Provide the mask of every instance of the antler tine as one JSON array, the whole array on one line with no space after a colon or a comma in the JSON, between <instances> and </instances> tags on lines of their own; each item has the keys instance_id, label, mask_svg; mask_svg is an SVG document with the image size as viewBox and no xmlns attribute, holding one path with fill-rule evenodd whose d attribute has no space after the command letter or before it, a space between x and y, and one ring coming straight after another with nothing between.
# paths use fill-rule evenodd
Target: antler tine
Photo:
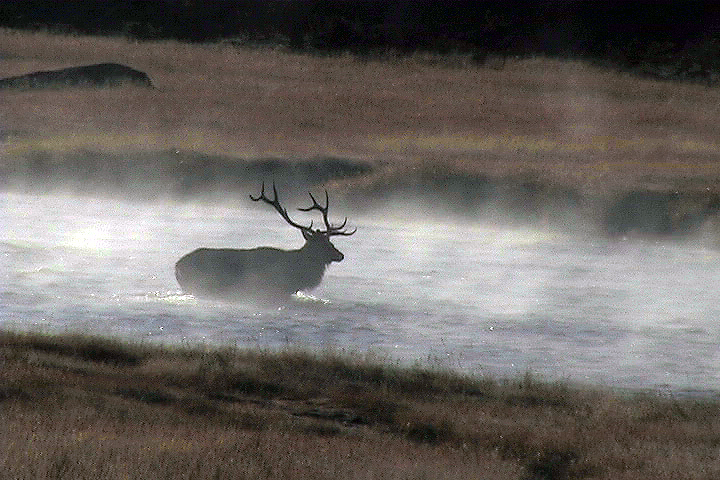
<instances>
[{"instance_id":1,"label":"antler tine","mask_svg":"<svg viewBox=\"0 0 720 480\"><path fill-rule=\"evenodd\" d=\"M273 180L273 193L275 200L278 204L279 206L279 199L277 191L275 182ZM285 211L287 210L283 208L284 212Z\"/></svg>"},{"instance_id":2,"label":"antler tine","mask_svg":"<svg viewBox=\"0 0 720 480\"><path fill-rule=\"evenodd\" d=\"M322 207L317 201L311 192L308 192L313 202L313 205L309 207L303 208L298 208L299 211L307 212L313 210L317 209L324 213L327 212L328 208L327 196L326 197L326 206ZM326 195L327 195L327 191L326 190Z\"/></svg>"},{"instance_id":3,"label":"antler tine","mask_svg":"<svg viewBox=\"0 0 720 480\"><path fill-rule=\"evenodd\" d=\"M327 232L328 236L337 235L349 236L355 233L357 230L355 227L351 232L343 231L347 223L348 219L346 216L343 221L340 225L336 226L332 226L329 222L327 218L327 210L329 206L328 192L325 189L326 199L326 211L324 215L324 219L328 230Z\"/></svg>"},{"instance_id":4,"label":"antler tine","mask_svg":"<svg viewBox=\"0 0 720 480\"><path fill-rule=\"evenodd\" d=\"M310 227L298 224L291 219L288 214L286 209L280 204L276 187L275 182L273 182L273 191L274 199L270 199L265 195L264 188L264 181L261 188L261 194L257 197L250 196L251 200L256 201L262 201L274 207L279 214L293 227L306 231L310 230L312 226L312 222Z\"/></svg>"},{"instance_id":5,"label":"antler tine","mask_svg":"<svg viewBox=\"0 0 720 480\"><path fill-rule=\"evenodd\" d=\"M347 225L347 216L340 225L334 226L330 223L328 216L329 208L329 195L326 189L325 190L326 201L324 207L317 201L312 192L308 192L313 204L309 207L303 208L299 208L300 211L307 212L314 210L318 210L322 213L323 219L326 229L323 233L329 236L338 235L352 235L356 230L349 232L343 232L342 229Z\"/></svg>"},{"instance_id":6,"label":"antler tine","mask_svg":"<svg viewBox=\"0 0 720 480\"><path fill-rule=\"evenodd\" d=\"M357 230L357 228L355 228L351 231L341 231L344 227L347 222L347 217L344 222L343 222L341 226L335 227L330 231L328 232L328 236L333 236L337 235L348 236L353 235Z\"/></svg>"},{"instance_id":7,"label":"antler tine","mask_svg":"<svg viewBox=\"0 0 720 480\"><path fill-rule=\"evenodd\" d=\"M324 222L327 229L325 233L332 231L334 227L330 224L328 216L329 204L329 198L327 190L325 190L326 199L326 203L324 207L316 200L312 193L313 192L308 192L313 202L312 206L305 208L299 208L298 210L306 212L314 210L318 210L322 213Z\"/></svg>"},{"instance_id":8,"label":"antler tine","mask_svg":"<svg viewBox=\"0 0 720 480\"><path fill-rule=\"evenodd\" d=\"M261 192L260 196L256 197L258 198L252 196L252 194L249 194L250 199L254 201L257 201L261 200L264 196L264 180L262 183Z\"/></svg>"}]
</instances>

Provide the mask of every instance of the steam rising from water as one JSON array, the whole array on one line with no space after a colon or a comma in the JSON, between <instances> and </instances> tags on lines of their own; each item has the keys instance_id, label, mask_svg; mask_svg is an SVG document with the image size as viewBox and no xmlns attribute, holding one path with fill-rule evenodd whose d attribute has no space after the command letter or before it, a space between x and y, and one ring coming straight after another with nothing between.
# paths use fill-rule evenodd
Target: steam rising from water
<instances>
[{"instance_id":1,"label":"steam rising from water","mask_svg":"<svg viewBox=\"0 0 720 480\"><path fill-rule=\"evenodd\" d=\"M321 287L274 308L212 302L181 294L173 275L174 261L199 246L249 248L263 244L292 249L303 245L299 234L272 212L241 201L234 205L182 204L140 204L85 198L2 194L0 198L0 328L52 331L77 331L159 341L264 346L336 347L352 351L376 351L404 361L437 361L476 373L515 373L529 370L550 376L633 387L666 386L673 389L717 389L720 333L715 273L720 265L718 252L697 244L607 240L530 228L512 228L434 220L407 212L403 221L349 214L351 225L359 227L356 235L333 240L347 259L329 267ZM330 212L344 218L346 212Z\"/></svg>"}]
</instances>

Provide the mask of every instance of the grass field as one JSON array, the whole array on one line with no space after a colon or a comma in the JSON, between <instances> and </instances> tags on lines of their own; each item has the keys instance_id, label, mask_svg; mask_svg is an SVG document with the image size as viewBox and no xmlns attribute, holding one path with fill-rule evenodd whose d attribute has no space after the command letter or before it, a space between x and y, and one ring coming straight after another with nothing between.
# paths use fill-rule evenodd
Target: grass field
<instances>
[{"instance_id":1,"label":"grass field","mask_svg":"<svg viewBox=\"0 0 720 480\"><path fill-rule=\"evenodd\" d=\"M11 176L27 174L40 163L39 173L113 172L119 181L146 182L155 170L163 170L153 188L160 190L190 167L212 169L219 161L257 167L257 159L271 158L312 170L318 156L342 159L322 164L342 174L318 177L331 189L377 193L401 184L429 182L436 193L450 177L461 184L491 177L509 189L534 181L564 191L601 195L640 190L682 191L692 195L719 195L720 91L698 85L646 80L577 62L548 59L512 59L482 68L461 57L417 56L361 61L351 56L317 57L270 49L246 49L225 45L192 45L0 30L0 73L4 76L89 63L119 62L148 73L157 88L76 89L0 91L0 179L12 186ZM655 394L633 394L538 381L530 375L515 380L470 378L440 369L401 368L384 359L342 353L272 352L178 346L163 348L74 335L54 336L1 332L0 337L0 478L333 478L628 479L714 479L720 477L720 406L715 398L677 398ZM452 197L465 191L449 189Z\"/></svg>"},{"instance_id":2,"label":"grass field","mask_svg":"<svg viewBox=\"0 0 720 480\"><path fill-rule=\"evenodd\" d=\"M0 120L6 138L2 162L20 161L32 152L42 151L54 155L81 150L127 154L170 149L227 155L241 161L266 156L288 159L332 155L368 161L378 165L375 181L387 184L416 170L436 170L496 177L529 176L543 182L588 190L622 190L638 188L718 191L720 140L718 130L720 91L705 86L647 80L578 62L547 59L508 59L503 63L479 68L463 57L416 56L363 62L351 56L324 57L294 54L274 49L246 49L225 45L190 45L173 42L134 42L123 39L56 35L0 30L0 72L7 76L40 70L100 62L124 63L148 73L157 88L75 89L40 91L2 91L3 108Z\"/></svg>"},{"instance_id":3,"label":"grass field","mask_svg":"<svg viewBox=\"0 0 720 480\"><path fill-rule=\"evenodd\" d=\"M0 465L3 478L196 478L283 478L294 479L379 478L402 479L440 478L519 479L715 479L720 473L717 451L720 437L720 403L715 399L676 398L653 394L627 394L571 385L545 383L530 376L508 380L469 377L435 367L400 367L382 358L337 352L267 351L181 346L159 347L70 334L57 336L0 332Z\"/></svg>"}]
</instances>

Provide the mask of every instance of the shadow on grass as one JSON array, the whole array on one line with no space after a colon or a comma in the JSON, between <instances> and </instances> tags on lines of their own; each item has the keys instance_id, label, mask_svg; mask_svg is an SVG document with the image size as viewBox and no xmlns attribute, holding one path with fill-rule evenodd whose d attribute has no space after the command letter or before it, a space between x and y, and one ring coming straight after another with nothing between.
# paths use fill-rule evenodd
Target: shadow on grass
<instances>
[{"instance_id":1,"label":"shadow on grass","mask_svg":"<svg viewBox=\"0 0 720 480\"><path fill-rule=\"evenodd\" d=\"M63 153L34 151L5 162L0 168L8 187L17 186L41 192L59 189L81 194L109 194L146 200L165 199L184 199L208 196L217 197L247 194L248 189L255 189L263 181L275 181L280 185L290 185L298 191L336 179L353 177L367 174L374 168L368 162L332 156L320 156L308 159L263 157L259 158L239 158L186 151L168 150L153 152L131 152L120 154L86 150L79 150Z\"/></svg>"},{"instance_id":2,"label":"shadow on grass","mask_svg":"<svg viewBox=\"0 0 720 480\"><path fill-rule=\"evenodd\" d=\"M138 366L144 357L140 349L117 340L102 339L90 336L70 334L63 337L63 341L59 342L53 337L41 334L21 334L3 333L0 337L0 348L20 347L37 352L45 352L92 362L111 364L122 366Z\"/></svg>"}]
</instances>

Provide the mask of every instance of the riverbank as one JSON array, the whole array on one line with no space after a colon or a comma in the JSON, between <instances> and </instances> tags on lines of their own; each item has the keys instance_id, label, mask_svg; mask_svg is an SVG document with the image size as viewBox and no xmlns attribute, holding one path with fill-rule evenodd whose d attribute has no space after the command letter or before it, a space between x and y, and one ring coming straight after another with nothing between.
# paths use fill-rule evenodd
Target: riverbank
<instances>
[{"instance_id":1,"label":"riverbank","mask_svg":"<svg viewBox=\"0 0 720 480\"><path fill-rule=\"evenodd\" d=\"M150 477L165 478L419 478L552 479L603 478L714 479L720 472L715 453L720 426L716 420L720 407L716 398L673 398L656 394L619 392L560 383L549 384L528 374L516 379L475 378L430 365L407 368L368 354L287 350L275 351L197 346L155 346L81 335L0 333L1 382L0 397L2 469L11 478L90 477L101 479Z\"/></svg>"},{"instance_id":2,"label":"riverbank","mask_svg":"<svg viewBox=\"0 0 720 480\"><path fill-rule=\"evenodd\" d=\"M420 210L486 221L537 223L571 230L579 220L604 235L687 235L709 227L714 232L720 200L720 139L716 128L719 91L702 85L644 79L578 62L538 58L508 60L499 66L479 66L462 58L423 55L369 61L348 55L328 57L294 54L279 48L244 48L226 44L189 45L171 41L135 43L122 38L92 37L1 30L0 66L6 75L110 61L126 64L147 73L156 87L78 88L2 91L6 107L0 120L2 143L0 170L3 189L42 192L58 190L94 195L116 195L143 200L205 198L212 202L246 195L264 180L286 185L288 201L305 194L308 188L329 188L333 197L357 209L388 210L399 202L420 204Z\"/></svg>"},{"instance_id":3,"label":"riverbank","mask_svg":"<svg viewBox=\"0 0 720 480\"><path fill-rule=\"evenodd\" d=\"M416 215L456 215L464 221L478 218L573 227L584 220L601 234L684 235L716 228L720 189L718 90L699 85L648 80L576 62L540 58L510 59L500 65L479 66L457 57L418 56L377 61L346 56L326 57L293 54L281 49L151 42L0 30L0 66L5 76L100 62L118 62L146 72L156 88L16 90L2 92L0 187L9 190L119 196L143 201L228 200L255 193L262 180L284 183L283 199L306 198L306 190L326 188L345 211L374 210L380 212L417 205ZM181 346L155 347L80 336L19 335L7 332L0 335L1 464L8 477L179 478L243 477L252 478L586 478L717 478L717 399L676 398L543 382L530 375L517 379L470 378L442 369L400 368L390 360L337 352L261 351Z\"/></svg>"}]
</instances>

